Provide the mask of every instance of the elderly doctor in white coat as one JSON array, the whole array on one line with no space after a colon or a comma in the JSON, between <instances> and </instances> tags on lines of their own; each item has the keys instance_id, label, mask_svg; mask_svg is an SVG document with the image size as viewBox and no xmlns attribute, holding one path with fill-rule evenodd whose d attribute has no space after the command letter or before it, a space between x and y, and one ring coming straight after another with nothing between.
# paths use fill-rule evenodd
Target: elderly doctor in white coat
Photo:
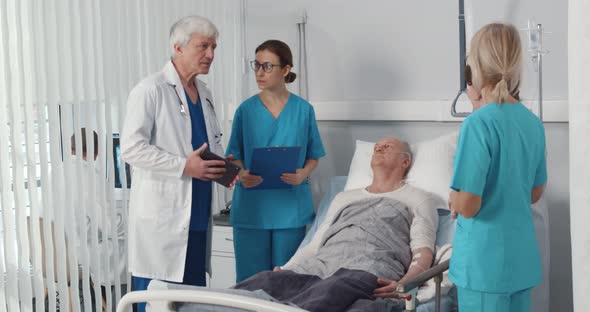
<instances>
[{"instance_id":1,"label":"elderly doctor in white coat","mask_svg":"<svg viewBox=\"0 0 590 312\"><path fill-rule=\"evenodd\" d=\"M205 271L210 272L212 179L220 177L226 169L220 168L224 161L206 161L200 158L199 153L206 148L219 155L223 155L220 128L216 117L210 92L202 81L195 78L199 75L207 74L213 60L218 30L208 19L196 16L189 16L177 21L170 30L170 45L172 56L161 72L150 75L134 87L129 96L121 143L121 154L123 159L132 166L132 183L129 207L129 270L133 277L132 290L145 290L150 280L155 279L194 285L205 286Z\"/></svg>"}]
</instances>

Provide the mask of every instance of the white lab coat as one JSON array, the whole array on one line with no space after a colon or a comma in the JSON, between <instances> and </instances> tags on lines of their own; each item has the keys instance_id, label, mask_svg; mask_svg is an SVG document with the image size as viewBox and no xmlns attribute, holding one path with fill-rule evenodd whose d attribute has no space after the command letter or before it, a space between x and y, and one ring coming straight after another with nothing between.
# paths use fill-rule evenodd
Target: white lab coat
<instances>
[{"instance_id":1,"label":"white lab coat","mask_svg":"<svg viewBox=\"0 0 590 312\"><path fill-rule=\"evenodd\" d=\"M190 115L183 87L174 65L169 61L162 71L149 76L136 85L129 95L124 125L121 138L121 157L132 166L132 187L130 192L129 213L129 271L135 276L177 282L182 282L184 271L191 210L192 188L192 178L182 175L188 155L193 152L191 141L192 132ZM204 82L196 79L196 85L202 105L206 126L210 150L219 155L224 155L221 143L221 132L214 110L212 97ZM211 252L211 226L209 226L208 236L206 270L211 274L210 256Z\"/></svg>"}]
</instances>

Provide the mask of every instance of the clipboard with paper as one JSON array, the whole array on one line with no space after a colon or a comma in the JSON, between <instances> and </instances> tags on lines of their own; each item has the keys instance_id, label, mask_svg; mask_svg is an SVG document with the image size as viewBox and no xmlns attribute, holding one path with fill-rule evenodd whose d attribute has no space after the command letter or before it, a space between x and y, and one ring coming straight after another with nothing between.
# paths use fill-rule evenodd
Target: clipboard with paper
<instances>
[{"instance_id":1,"label":"clipboard with paper","mask_svg":"<svg viewBox=\"0 0 590 312\"><path fill-rule=\"evenodd\" d=\"M254 148L252 155L250 169L250 174L262 176L263 182L257 186L249 189L251 190L272 189L285 189L292 188L292 185L283 182L280 178L283 173L295 173L298 168L298 162L301 150L301 146L295 146L291 147L274 147Z\"/></svg>"}]
</instances>

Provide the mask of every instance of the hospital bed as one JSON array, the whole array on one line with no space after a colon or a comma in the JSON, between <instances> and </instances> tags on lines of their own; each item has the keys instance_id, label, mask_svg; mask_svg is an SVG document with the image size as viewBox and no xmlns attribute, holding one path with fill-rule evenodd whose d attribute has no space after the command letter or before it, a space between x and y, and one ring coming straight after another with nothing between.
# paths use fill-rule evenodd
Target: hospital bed
<instances>
[{"instance_id":1,"label":"hospital bed","mask_svg":"<svg viewBox=\"0 0 590 312\"><path fill-rule=\"evenodd\" d=\"M147 291L132 292L125 295L120 301L117 311L129 311L130 304L140 302L149 302L153 311L261 311L286 312L305 311L294 307L270 301L262 294L252 294L251 292L227 289L217 289L180 285L158 281L153 281L149 286ZM447 312L456 310L456 292L453 287L445 291L445 285L443 281L444 273L448 268L448 261L444 261L404 284L398 285L398 292L403 293L406 298L406 311L428 312L441 311ZM318 208L316 218L310 228L301 246L310 241L318 226L322 222L328 207L335 195L344 189L347 177L343 176L332 177ZM439 209L439 227L437 235L437 246L442 246L451 242L455 223L449 216L448 210ZM435 281L436 293L434 297L424 302L417 302L418 289L427 281L432 279ZM191 303L199 305L189 307Z\"/></svg>"},{"instance_id":2,"label":"hospital bed","mask_svg":"<svg viewBox=\"0 0 590 312\"><path fill-rule=\"evenodd\" d=\"M149 302L153 311L302 311L301 309L271 301L263 295L248 293L237 293L230 289L214 289L173 284L155 281L148 286L148 291L128 293L121 299L117 311L127 311L130 304L138 302ZM456 289L448 280L446 275L449 264L448 260L436 264L430 269L404 284L398 285L398 292L403 294L406 299L406 311L430 312L437 311L457 311ZM533 290L531 297L533 311L548 311L548 274L549 258L547 208L543 200L533 208L533 215L542 257L545 277L543 284ZM343 190L348 178L344 176L331 177L327 186L323 187L324 195L318 207L316 218L310 228L301 246L309 242L324 217L329 204L337 193ZM455 220L451 219L447 207L440 207L436 246L440 247L451 244L455 227ZM424 298L418 290L424 290L425 283L430 285L430 292L435 295L421 301L416 299ZM436 146L434 155L434 159L440 159L440 146ZM191 304L175 304L177 303L198 303L198 307L189 308ZM418 186L430 191L432 187L417 184ZM419 170L419 164L415 164L412 170ZM449 177L443 177L441 181L450 181ZM425 152L414 156L424 157ZM430 163L432 159L428 159L423 163ZM440 172L435 174L446 175ZM439 189L439 194L444 189ZM446 185L442 187L448 189Z\"/></svg>"},{"instance_id":3,"label":"hospital bed","mask_svg":"<svg viewBox=\"0 0 590 312\"><path fill-rule=\"evenodd\" d=\"M428 270L403 284L398 285L397 291L406 297L406 311L429 312L441 311L445 312L452 311L456 311L456 289L452 285L446 276L449 264L448 260L438 263ZM318 207L317 215L302 243L302 246L311 240L311 238L325 217L329 204L338 193L344 190L348 176L337 176L331 178L330 184ZM451 245L455 228L455 220L451 219L449 211L445 208L441 207L438 211L439 217L439 223L437 231L437 238L436 243L437 249ZM422 302L417 301L417 297L429 297L427 296L418 296L418 292L420 288L425 291L427 281L434 282L434 296Z\"/></svg>"}]
</instances>

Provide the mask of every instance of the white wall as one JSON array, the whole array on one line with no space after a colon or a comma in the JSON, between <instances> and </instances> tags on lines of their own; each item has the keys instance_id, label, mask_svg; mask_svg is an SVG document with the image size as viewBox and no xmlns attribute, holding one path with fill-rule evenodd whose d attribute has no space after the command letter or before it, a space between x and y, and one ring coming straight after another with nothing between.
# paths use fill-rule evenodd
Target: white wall
<instances>
[{"instance_id":1,"label":"white wall","mask_svg":"<svg viewBox=\"0 0 590 312\"><path fill-rule=\"evenodd\" d=\"M549 100L561 99L567 99L568 94L567 73L567 32L568 28L567 21L568 14L567 1L541 0L498 0L494 1L476 0L472 1L472 11L471 26L475 31L487 23L495 21L508 21L520 28L526 28L528 18L534 18L537 23L541 23L546 32L551 32L543 35L543 47L550 52L546 57L543 67L544 75L544 97ZM524 30L521 34L524 52L524 72L522 90L521 94L526 98L536 98L536 75L527 51L528 47L528 39L527 34Z\"/></svg>"},{"instance_id":2,"label":"white wall","mask_svg":"<svg viewBox=\"0 0 590 312\"><path fill-rule=\"evenodd\" d=\"M449 115L449 104L459 90L458 1L398 1L376 0L360 2L329 0L318 1L306 0L295 0L278 4L270 0L247 1L246 59L253 60L255 47L266 39L280 39L290 45L297 61L297 23L305 10L308 16L307 25L310 100L323 119L334 120L337 115L339 120L356 119L354 112L359 100L365 104L360 120L453 120ZM507 21L525 29L529 18L533 18L551 33L544 36L543 45L549 52L544 61L544 96L547 101L545 121L567 121L567 1L502 0L496 1L466 0L468 36L485 24L494 21ZM529 54L524 55L524 78L521 95L529 105L537 99L536 75ZM258 91L251 72L249 83L250 95ZM525 31L521 32L524 50L528 49L528 38ZM384 112L378 116L371 114L371 110ZM292 86L292 91L297 89L297 80ZM420 114L416 114L416 107L420 107ZM298 63L293 70L298 73Z\"/></svg>"},{"instance_id":3,"label":"white wall","mask_svg":"<svg viewBox=\"0 0 590 312\"><path fill-rule=\"evenodd\" d=\"M308 16L307 32L308 36L310 98L318 101L337 100L359 100L402 99L415 98L417 93L421 99L443 98L450 95L458 86L458 73L453 73L450 80L447 73L452 73L458 58L458 40L455 34L457 28L456 7L437 1L428 1L428 6L435 6L432 10L441 14L420 14L427 1L404 2L404 7L394 1L346 2L332 0L326 1L300 0L273 6L271 1L248 1L247 11L248 31L248 58L253 59L255 46L267 39L279 39L288 43L295 52L297 45L297 33L296 22L305 9ZM425 94L422 88L423 83L429 84L431 89ZM436 73L429 70L436 67L442 67ZM443 35L434 35L434 31ZM433 40L423 40L429 37ZM296 63L294 71L298 70ZM254 91L255 85L251 84Z\"/></svg>"},{"instance_id":4,"label":"white wall","mask_svg":"<svg viewBox=\"0 0 590 312\"><path fill-rule=\"evenodd\" d=\"M590 95L588 88L590 65L588 61L588 55L590 51L590 22L587 17L590 10L590 2L586 0L569 0L569 29L569 93L571 101L570 125L570 180L572 187L570 195L571 201L571 243L572 241L574 305L577 311L586 311L590 305L590 261L590 232L586 221L590 218L590 195L588 191L590 187L590 166L588 162L590 151L590 141L588 137L590 130Z\"/></svg>"}]
</instances>

